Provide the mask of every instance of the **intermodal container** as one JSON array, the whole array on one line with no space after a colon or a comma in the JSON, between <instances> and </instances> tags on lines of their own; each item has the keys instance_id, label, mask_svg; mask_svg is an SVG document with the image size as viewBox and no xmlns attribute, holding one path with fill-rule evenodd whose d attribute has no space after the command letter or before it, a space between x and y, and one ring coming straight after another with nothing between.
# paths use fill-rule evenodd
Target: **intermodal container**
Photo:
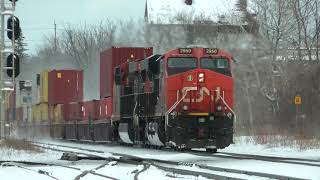
<instances>
[{"instance_id":1,"label":"intermodal container","mask_svg":"<svg viewBox=\"0 0 320 180\"><path fill-rule=\"evenodd\" d=\"M22 122L23 120L23 107L19 107L15 109L15 113L16 119L17 121Z\"/></svg>"},{"instance_id":2,"label":"intermodal container","mask_svg":"<svg viewBox=\"0 0 320 180\"><path fill-rule=\"evenodd\" d=\"M49 117L48 104L46 103L42 103L40 104L39 105L40 117L42 122L47 122L49 121Z\"/></svg>"},{"instance_id":3,"label":"intermodal container","mask_svg":"<svg viewBox=\"0 0 320 180\"><path fill-rule=\"evenodd\" d=\"M110 97L108 98L104 98L100 100L98 111L99 111L98 119L101 120L110 119L112 114L112 98Z\"/></svg>"},{"instance_id":4,"label":"intermodal container","mask_svg":"<svg viewBox=\"0 0 320 180\"><path fill-rule=\"evenodd\" d=\"M59 105L55 105L54 108L54 122L57 123L62 123L64 121L63 114L63 105L61 104L57 104Z\"/></svg>"},{"instance_id":5,"label":"intermodal container","mask_svg":"<svg viewBox=\"0 0 320 180\"><path fill-rule=\"evenodd\" d=\"M40 95L39 99L39 103L48 103L48 92L49 76L48 76L50 71L49 70L45 70L40 73L40 91L39 95Z\"/></svg>"},{"instance_id":6,"label":"intermodal container","mask_svg":"<svg viewBox=\"0 0 320 180\"><path fill-rule=\"evenodd\" d=\"M62 104L64 104L72 102L81 102L83 99L83 71L79 70L53 70L49 72L49 84L48 86L49 90L49 94L48 101L49 105Z\"/></svg>"},{"instance_id":7,"label":"intermodal container","mask_svg":"<svg viewBox=\"0 0 320 180\"><path fill-rule=\"evenodd\" d=\"M63 107L63 119L66 121L71 121L70 106L70 104L64 104L62 105Z\"/></svg>"},{"instance_id":8,"label":"intermodal container","mask_svg":"<svg viewBox=\"0 0 320 180\"><path fill-rule=\"evenodd\" d=\"M33 105L32 108L32 121L36 123L39 123L41 120L41 114L39 106L40 107L39 105Z\"/></svg>"},{"instance_id":9,"label":"intermodal container","mask_svg":"<svg viewBox=\"0 0 320 180\"><path fill-rule=\"evenodd\" d=\"M16 112L15 108L9 108L6 110L7 114L7 118L9 122L12 122L16 120Z\"/></svg>"},{"instance_id":10,"label":"intermodal container","mask_svg":"<svg viewBox=\"0 0 320 180\"><path fill-rule=\"evenodd\" d=\"M16 106L16 90L15 90L11 92L10 92L8 96L8 106L6 107L11 108L15 108Z\"/></svg>"},{"instance_id":11,"label":"intermodal container","mask_svg":"<svg viewBox=\"0 0 320 180\"><path fill-rule=\"evenodd\" d=\"M64 104L63 107L63 116L65 121L75 121L80 120L81 108L80 103L67 103L69 104Z\"/></svg>"},{"instance_id":12,"label":"intermodal container","mask_svg":"<svg viewBox=\"0 0 320 180\"><path fill-rule=\"evenodd\" d=\"M23 106L23 122L30 122L32 119L32 108L29 106Z\"/></svg>"},{"instance_id":13,"label":"intermodal container","mask_svg":"<svg viewBox=\"0 0 320 180\"><path fill-rule=\"evenodd\" d=\"M113 93L114 77L114 67L115 67L129 60L143 59L152 55L153 53L153 48L151 47L147 48L125 47L113 47L100 53L100 99L107 97L111 97Z\"/></svg>"},{"instance_id":14,"label":"intermodal container","mask_svg":"<svg viewBox=\"0 0 320 180\"><path fill-rule=\"evenodd\" d=\"M51 123L55 122L54 121L54 110L55 106L53 105L48 105L48 118Z\"/></svg>"},{"instance_id":15,"label":"intermodal container","mask_svg":"<svg viewBox=\"0 0 320 180\"><path fill-rule=\"evenodd\" d=\"M93 104L94 106L93 111L93 115L92 119L95 120L101 120L100 115L101 117L101 110L102 112L101 104L102 100L93 100Z\"/></svg>"},{"instance_id":16,"label":"intermodal container","mask_svg":"<svg viewBox=\"0 0 320 180\"><path fill-rule=\"evenodd\" d=\"M95 111L94 107L95 109L95 101L85 101L87 102L83 102L81 106L81 120L92 120L96 118L95 115L96 115Z\"/></svg>"}]
</instances>

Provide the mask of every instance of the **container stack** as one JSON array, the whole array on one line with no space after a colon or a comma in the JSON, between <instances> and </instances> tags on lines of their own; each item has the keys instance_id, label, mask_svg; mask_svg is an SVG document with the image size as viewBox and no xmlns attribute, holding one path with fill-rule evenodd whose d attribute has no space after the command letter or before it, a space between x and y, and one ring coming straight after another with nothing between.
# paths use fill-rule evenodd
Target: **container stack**
<instances>
[{"instance_id":1,"label":"container stack","mask_svg":"<svg viewBox=\"0 0 320 180\"><path fill-rule=\"evenodd\" d=\"M52 115L50 119L50 122L52 126L51 133L51 137L62 137L63 134L67 134L67 132L64 132L64 111L67 111L69 108L69 104L83 102L83 71L79 70L53 70L48 73L48 105Z\"/></svg>"},{"instance_id":2,"label":"container stack","mask_svg":"<svg viewBox=\"0 0 320 180\"><path fill-rule=\"evenodd\" d=\"M53 137L60 137L63 132L64 116L63 112L65 107L72 102L81 102L83 98L83 72L80 70L46 70L41 72L39 77L40 81L38 89L39 91L38 103L32 106L33 117L33 121L39 128L41 134L45 134L50 131L50 135ZM53 125L51 129L48 129L49 125Z\"/></svg>"},{"instance_id":3,"label":"container stack","mask_svg":"<svg viewBox=\"0 0 320 180\"><path fill-rule=\"evenodd\" d=\"M115 71L127 61L133 62L140 59L145 59L153 54L153 48L135 47L113 47L105 51L100 54L100 100L83 101L83 71L79 70L45 70L37 75L37 86L32 89L37 92L37 96L34 100L34 105L24 108L14 111L14 116L22 112L18 116L21 121L27 121L31 119L30 126L32 126L32 131L33 136L41 137L48 135L54 138L65 138L70 140L107 141L112 140L112 124L111 119L115 121L120 120L120 102L116 102L119 98L119 86L115 86ZM15 96L10 98L9 104L15 107L16 100L12 100ZM13 112L8 110L7 117L9 118L13 117ZM24 103L20 103L22 108ZM131 64L136 66L136 63Z\"/></svg>"}]
</instances>

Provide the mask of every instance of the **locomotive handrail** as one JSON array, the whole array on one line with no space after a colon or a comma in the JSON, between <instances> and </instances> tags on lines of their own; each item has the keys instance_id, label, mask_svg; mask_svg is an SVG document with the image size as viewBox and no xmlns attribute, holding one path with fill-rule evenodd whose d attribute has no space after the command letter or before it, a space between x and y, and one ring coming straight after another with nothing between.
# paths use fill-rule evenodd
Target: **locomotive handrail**
<instances>
[{"instance_id":1,"label":"locomotive handrail","mask_svg":"<svg viewBox=\"0 0 320 180\"><path fill-rule=\"evenodd\" d=\"M169 127L169 121L168 123L169 118L168 120L168 115L172 112L174 108L176 108L181 101L187 96L188 92L193 90L197 90L197 87L187 87L186 89L185 87L184 95L180 98L182 99L177 99L177 100L165 114L165 121L166 125L165 127L166 129L168 125Z\"/></svg>"},{"instance_id":2,"label":"locomotive handrail","mask_svg":"<svg viewBox=\"0 0 320 180\"><path fill-rule=\"evenodd\" d=\"M225 97L222 97L218 92L217 95L223 102L228 109L233 113L234 117L234 121L236 121L236 115L233 109L231 109L231 108L226 102L224 98ZM217 90L215 91L220 91L218 90Z\"/></svg>"}]
</instances>

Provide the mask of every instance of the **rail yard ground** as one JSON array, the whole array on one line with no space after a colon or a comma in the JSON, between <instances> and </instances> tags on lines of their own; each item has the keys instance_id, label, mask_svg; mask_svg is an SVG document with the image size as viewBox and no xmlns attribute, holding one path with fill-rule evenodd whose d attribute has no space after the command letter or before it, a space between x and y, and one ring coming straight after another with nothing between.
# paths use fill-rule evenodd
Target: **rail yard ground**
<instances>
[{"instance_id":1,"label":"rail yard ground","mask_svg":"<svg viewBox=\"0 0 320 180\"><path fill-rule=\"evenodd\" d=\"M1 165L0 172L1 177L12 180L19 179L26 177L34 179L90 179L150 179L151 174L154 179L211 179L209 175L214 174L219 180L222 177L230 177L242 179L269 179L255 175L236 174L233 171L246 172L265 173L278 176L270 179L278 179L283 176L300 179L320 179L320 149L318 145L308 148L297 143L302 141L291 141L291 145L281 146L285 139L279 136L269 136L263 138L271 140L259 145L257 139L263 139L260 137L237 137L234 144L224 150L220 150L217 154L211 154L198 152L180 152L119 146L117 145L87 144L53 140L34 140L34 142L15 140L1 141L0 150L0 161ZM118 161L120 154L124 154L145 159L144 161L132 163ZM64 152L72 152L80 157L77 161L73 161L59 160ZM218 168L223 168L224 172L204 170L202 166ZM164 161L163 163L156 162L150 163L148 166L143 162L149 159ZM162 169L164 164L166 168L173 168L178 169L178 172L172 172L167 169ZM169 164L165 161L170 161L178 162L179 165ZM314 141L310 140L303 143L309 144ZM107 159L100 159L97 157L103 157ZM196 173L190 176L190 172ZM288 144L290 139L286 138ZM233 173L229 172L231 167ZM136 161L134 157L132 161ZM266 157L273 157L269 159Z\"/></svg>"}]
</instances>

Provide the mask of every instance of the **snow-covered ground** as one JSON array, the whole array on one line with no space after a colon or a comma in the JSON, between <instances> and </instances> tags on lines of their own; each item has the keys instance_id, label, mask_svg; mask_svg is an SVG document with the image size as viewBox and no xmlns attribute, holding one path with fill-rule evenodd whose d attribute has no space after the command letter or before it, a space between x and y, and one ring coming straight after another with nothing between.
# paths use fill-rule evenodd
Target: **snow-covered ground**
<instances>
[{"instance_id":1,"label":"snow-covered ground","mask_svg":"<svg viewBox=\"0 0 320 180\"><path fill-rule=\"evenodd\" d=\"M274 136L270 137L263 137L267 142L262 145L256 142L258 138L248 136L250 137L241 137L235 138L235 144L230 145L228 148L218 151L221 152L229 152L234 153L251 154L269 156L285 157L296 158L311 159L320 160L320 147L314 146L309 145L311 140L308 140L308 142L297 142L297 140L290 139L287 137ZM300 143L306 144L307 145L298 144ZM312 143L313 144L317 143Z\"/></svg>"},{"instance_id":2,"label":"snow-covered ground","mask_svg":"<svg viewBox=\"0 0 320 180\"><path fill-rule=\"evenodd\" d=\"M103 161L84 160L73 162L59 160L63 153L46 150L40 153L36 152L20 151L4 148L0 148L0 160L14 161L13 160L47 163L61 165L80 169L79 170L66 168L58 166L30 166L19 164L25 168L15 166L11 167L2 166L0 169L0 175L1 179L8 179L13 180L22 178L35 180L40 179L52 179L52 177L59 179L73 179L84 171L92 170L97 173L120 179L134 179L135 174L143 169L143 165L131 165L111 162L100 169L93 170L105 162ZM320 179L320 167L292 164L270 162L246 159L229 159L218 157L211 157L194 154L186 153L129 147L100 145L81 144L51 140L49 142L53 144L61 144L70 146L97 150L105 152L103 156L108 156L112 153L119 153L148 158L200 164L216 167L230 168L251 171L283 175L305 179ZM269 144L263 145L258 145L246 137L236 138L236 144L232 145L225 149L218 152L226 152L272 156L320 160L320 149L307 149L302 150L298 146L282 147L269 146ZM204 177L184 176L163 171L151 165L149 169L139 174L139 179L205 179ZM90 180L93 179L105 179L107 178L91 174L89 174L80 179ZM198 167L181 166L178 168L198 171ZM46 172L53 177L38 173L39 170ZM320 164L316 162L313 164Z\"/></svg>"}]
</instances>

